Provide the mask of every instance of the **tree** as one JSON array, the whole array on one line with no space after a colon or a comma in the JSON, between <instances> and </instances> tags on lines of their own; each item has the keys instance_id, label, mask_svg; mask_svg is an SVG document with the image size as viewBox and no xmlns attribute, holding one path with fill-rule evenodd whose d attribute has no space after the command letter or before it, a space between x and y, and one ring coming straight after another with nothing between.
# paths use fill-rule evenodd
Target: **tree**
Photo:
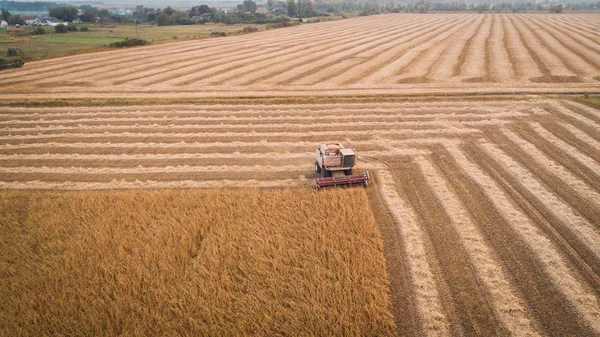
<instances>
[{"instance_id":1,"label":"tree","mask_svg":"<svg viewBox=\"0 0 600 337\"><path fill-rule=\"evenodd\" d=\"M41 35L46 34L46 30L42 27L38 27L32 31L32 34L35 35Z\"/></svg>"},{"instance_id":2,"label":"tree","mask_svg":"<svg viewBox=\"0 0 600 337\"><path fill-rule=\"evenodd\" d=\"M314 3L310 0L305 0L305 7L304 5L305 16L310 16L308 17L315 16L315 7Z\"/></svg>"},{"instance_id":3,"label":"tree","mask_svg":"<svg viewBox=\"0 0 600 337\"><path fill-rule=\"evenodd\" d=\"M167 14L169 16L173 15L176 11L170 6L169 6L164 9L163 13Z\"/></svg>"},{"instance_id":4,"label":"tree","mask_svg":"<svg viewBox=\"0 0 600 337\"><path fill-rule=\"evenodd\" d=\"M550 9L550 13L562 13L563 11L563 6L561 5L551 5Z\"/></svg>"},{"instance_id":5,"label":"tree","mask_svg":"<svg viewBox=\"0 0 600 337\"><path fill-rule=\"evenodd\" d=\"M267 0L267 4L266 2L267 8L268 10L272 10L274 6L274 0Z\"/></svg>"},{"instance_id":6,"label":"tree","mask_svg":"<svg viewBox=\"0 0 600 337\"><path fill-rule=\"evenodd\" d=\"M197 16L208 13L212 13L216 11L216 9L214 8L212 8L205 4L202 5L196 6L195 6L190 9L189 13L189 17Z\"/></svg>"},{"instance_id":7,"label":"tree","mask_svg":"<svg viewBox=\"0 0 600 337\"><path fill-rule=\"evenodd\" d=\"M68 31L68 27L66 25L62 24L57 24L59 25L55 26L55 33L67 33Z\"/></svg>"},{"instance_id":8,"label":"tree","mask_svg":"<svg viewBox=\"0 0 600 337\"><path fill-rule=\"evenodd\" d=\"M293 17L297 16L298 15L298 11L296 3L294 0L287 0L287 6L286 4L287 12L288 16Z\"/></svg>"},{"instance_id":9,"label":"tree","mask_svg":"<svg viewBox=\"0 0 600 337\"><path fill-rule=\"evenodd\" d=\"M78 9L74 7L64 6L60 7L58 7L52 8L49 12L49 16L54 17L60 20L68 22L72 22L73 20L77 18L78 13Z\"/></svg>"},{"instance_id":10,"label":"tree","mask_svg":"<svg viewBox=\"0 0 600 337\"><path fill-rule=\"evenodd\" d=\"M156 21L159 26L169 25L169 16L166 12L162 12L156 16Z\"/></svg>"},{"instance_id":11,"label":"tree","mask_svg":"<svg viewBox=\"0 0 600 337\"><path fill-rule=\"evenodd\" d=\"M16 15L12 16L12 15L9 17L8 24L13 25L18 25L22 26L26 24L26 22L24 18L20 15Z\"/></svg>"},{"instance_id":12,"label":"tree","mask_svg":"<svg viewBox=\"0 0 600 337\"><path fill-rule=\"evenodd\" d=\"M216 9L214 8L212 8L205 4L198 6L200 16L201 14L212 13L216 11Z\"/></svg>"},{"instance_id":13,"label":"tree","mask_svg":"<svg viewBox=\"0 0 600 337\"><path fill-rule=\"evenodd\" d=\"M257 3L252 0L244 0L243 5L243 7L244 11L248 12L252 12L252 13L256 12L257 8Z\"/></svg>"},{"instance_id":14,"label":"tree","mask_svg":"<svg viewBox=\"0 0 600 337\"><path fill-rule=\"evenodd\" d=\"M93 23L96 22L96 17L93 11L94 10L85 10L81 16L80 19L84 22L89 22Z\"/></svg>"},{"instance_id":15,"label":"tree","mask_svg":"<svg viewBox=\"0 0 600 337\"><path fill-rule=\"evenodd\" d=\"M2 20L3 20L8 22L11 16L12 16L11 13L7 10L3 8L1 10L1 15L0 13Z\"/></svg>"}]
</instances>

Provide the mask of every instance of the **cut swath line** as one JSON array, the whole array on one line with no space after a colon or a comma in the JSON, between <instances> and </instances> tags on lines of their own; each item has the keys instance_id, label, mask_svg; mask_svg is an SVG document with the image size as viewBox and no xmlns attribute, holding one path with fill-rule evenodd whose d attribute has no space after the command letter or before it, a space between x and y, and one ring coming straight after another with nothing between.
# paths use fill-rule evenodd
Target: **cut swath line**
<instances>
[{"instance_id":1,"label":"cut swath line","mask_svg":"<svg viewBox=\"0 0 600 337\"><path fill-rule=\"evenodd\" d=\"M442 309L434 277L425 252L422 230L418 224L415 213L397 193L392 176L384 167L377 169L380 191L383 199L399 227L406 246L407 257L416 299L416 304L422 323L423 333L428 336L450 336L449 324L447 318Z\"/></svg>"},{"instance_id":2,"label":"cut swath line","mask_svg":"<svg viewBox=\"0 0 600 337\"><path fill-rule=\"evenodd\" d=\"M542 182L558 196L569 202L571 206L579 212L581 216L585 217L593 224L598 226L600 215L598 208L592 204L589 200L582 196L563 180L550 172L547 167L540 163L536 160L532 160L531 155L524 151L521 146L510 138L501 130L490 130L488 129L484 136L492 143L497 144L500 148L526 168L532 172L535 172ZM519 140L517 136L514 140Z\"/></svg>"},{"instance_id":3,"label":"cut swath line","mask_svg":"<svg viewBox=\"0 0 600 337\"><path fill-rule=\"evenodd\" d=\"M393 175L399 184L404 195L419 218L419 222L430 241L429 248L427 252L430 259L435 262L437 279L440 283L443 305L451 318L453 334L471 336L479 333L486 336L498 336L507 335L506 331L499 322L488 299L472 264L464 249L459 236L451 225L451 221L427 184L425 177L414 162L400 161L390 161L387 166L394 167Z\"/></svg>"},{"instance_id":4,"label":"cut swath line","mask_svg":"<svg viewBox=\"0 0 600 337\"><path fill-rule=\"evenodd\" d=\"M234 79L230 77L232 83L240 85L246 85L267 80L272 81L279 75L289 70L297 69L297 67L317 61L328 55L339 53L352 48L353 45L368 39L371 34L361 30L358 34L354 34L349 38L344 39L343 36L333 40L337 43L325 42L319 40L309 45L309 47L314 45L315 47L306 49L306 47L299 48L297 53L284 53L285 57L278 62L274 63L270 59L264 67L262 67L260 72L244 72L238 77ZM393 28L386 27L379 33L390 35L395 33L397 27L402 26L402 24L395 23Z\"/></svg>"},{"instance_id":5,"label":"cut swath line","mask_svg":"<svg viewBox=\"0 0 600 337\"><path fill-rule=\"evenodd\" d=\"M583 55L572 47L572 44L560 41L551 31L547 31L543 28L538 26L532 26L531 21L523 21L523 23L532 33L544 48L556 55L564 65L563 67L578 75L585 75L589 74L598 68L596 64L590 61L589 57ZM581 64L581 60L590 63L588 64Z\"/></svg>"},{"instance_id":6,"label":"cut swath line","mask_svg":"<svg viewBox=\"0 0 600 337\"><path fill-rule=\"evenodd\" d=\"M443 177L429 160L420 157L416 159L426 179L427 187L432 190L452 221L452 226L459 236L462 243L476 269L478 277L483 281L493 303L493 307L501 321L511 334L518 335L536 336L540 335L539 330L532 319L525 302L515 290L503 265L480 232L479 228L472 222L459 197L454 194Z\"/></svg>"},{"instance_id":7,"label":"cut swath line","mask_svg":"<svg viewBox=\"0 0 600 337\"><path fill-rule=\"evenodd\" d=\"M75 181L53 182L42 181L12 182L6 182L0 181L0 189L41 190L97 190L120 189L160 189L183 188L246 188L251 187L262 188L301 187L310 186L310 182L294 179L287 179L285 180L249 180L245 181L233 180L196 181L190 180L166 181L138 181L115 180L106 183L100 182L79 182Z\"/></svg>"},{"instance_id":8,"label":"cut swath line","mask_svg":"<svg viewBox=\"0 0 600 337\"><path fill-rule=\"evenodd\" d=\"M144 167L127 168L111 167L35 167L31 166L27 167L0 167L0 174L15 173L65 174L63 175L92 174L98 175L109 174L137 174L160 173L180 173L203 172L259 172L263 171L274 172L282 172L303 170L310 171L314 168L311 162L309 165L283 165L279 166L271 165L244 165L198 166L180 165L182 166Z\"/></svg>"},{"instance_id":9,"label":"cut swath line","mask_svg":"<svg viewBox=\"0 0 600 337\"><path fill-rule=\"evenodd\" d=\"M574 158L580 163L585 166L593 172L600 172L600 164L591 158L582 153L578 149L563 141L557 137L550 131L538 123L530 123L532 129L542 137L544 138L552 144L559 148L562 152L567 153Z\"/></svg>"},{"instance_id":10,"label":"cut swath line","mask_svg":"<svg viewBox=\"0 0 600 337\"><path fill-rule=\"evenodd\" d=\"M295 83L298 84L317 84L328 80L332 77L331 69L325 70L328 66L327 64L314 67L306 66L311 61L300 64L297 68L292 69L296 75L293 75L287 79L283 79L280 83L290 83L301 79L302 81ZM344 67L344 61L340 62L329 62L329 66L334 65L343 70L338 69L334 76L344 72L344 69L352 69L357 66L356 62L365 63L370 60L361 58L353 59L366 52L372 52L382 48L382 42L378 42L373 47L364 51L353 53L345 58L347 63L348 62L353 64L348 67ZM398 31L401 30L405 34L409 34L414 30L421 28L421 26L414 27L416 26L408 27L417 21L409 20L406 24L399 26L394 30ZM331 54L328 53L322 58L318 58L312 59L319 62ZM300 69L298 67L309 68L303 72L305 73L297 74ZM354 44L364 47L364 39ZM317 79L309 79L312 77L317 77ZM389 39L384 40L388 41Z\"/></svg>"},{"instance_id":11,"label":"cut swath line","mask_svg":"<svg viewBox=\"0 0 600 337\"><path fill-rule=\"evenodd\" d=\"M598 125L600 125L600 111L592 108L585 105L570 101L562 101L561 103L569 109L593 121Z\"/></svg>"},{"instance_id":12,"label":"cut swath line","mask_svg":"<svg viewBox=\"0 0 600 337\"><path fill-rule=\"evenodd\" d=\"M597 57L594 57L593 53L599 53L600 49L596 46L584 44L579 40L577 35L569 34L560 29L557 29L556 24L550 27L538 18L534 22L538 24L543 25L545 33L549 34L554 39L562 46L586 62L597 70L600 70L600 65ZM584 48L581 48L583 44Z\"/></svg>"},{"instance_id":13,"label":"cut swath line","mask_svg":"<svg viewBox=\"0 0 600 337\"><path fill-rule=\"evenodd\" d=\"M569 207L563 204L553 195L540 186L539 182L530 176L518 166L514 165L514 161L502 153L491 150L486 151L473 141L469 141L463 148L472 159L487 172L506 193L511 196L516 205L543 231L565 255L573 267L577 269L592 290L596 290L596 295L600 289L600 262L599 255L595 253L598 247L597 237L599 233L595 231L589 223L577 216L569 217L572 211ZM499 155L493 157L493 153ZM584 236L591 233L589 237Z\"/></svg>"},{"instance_id":14,"label":"cut swath line","mask_svg":"<svg viewBox=\"0 0 600 337\"><path fill-rule=\"evenodd\" d=\"M486 166L493 166L496 172L486 169L489 174L497 173L502 179L496 178L497 183L502 183L514 193L519 193L526 198L542 216L544 221L549 221L557 230L558 234L562 236L580 256L584 257L589 265L600 274L598 260L600 256L600 232L586 220L577 215L567 202L560 199L540 183L533 173L523 167L495 145L481 142L480 146L469 144L470 155L476 156L481 151L485 151L486 155L482 156L481 162L487 161ZM592 251L589 255L584 247ZM574 233L576 237L572 238Z\"/></svg>"},{"instance_id":15,"label":"cut swath line","mask_svg":"<svg viewBox=\"0 0 600 337\"><path fill-rule=\"evenodd\" d=\"M590 203L600 210L600 195L589 186L582 180L554 159L548 156L535 145L510 130L502 129L502 132L522 150L530 158L540 166L544 167L552 174L571 187L573 191L580 195ZM591 213L598 215L600 220L600 211Z\"/></svg>"},{"instance_id":16,"label":"cut swath line","mask_svg":"<svg viewBox=\"0 0 600 337\"><path fill-rule=\"evenodd\" d=\"M486 16L482 16L478 25L474 30L472 35L471 36L466 42L458 58L458 62L454 65L453 72L452 76L460 76L462 72L462 68L464 63L465 63L469 50L473 40L476 36L483 24Z\"/></svg>"},{"instance_id":17,"label":"cut swath line","mask_svg":"<svg viewBox=\"0 0 600 337\"><path fill-rule=\"evenodd\" d=\"M466 103L461 106L449 104L444 106L423 105L419 107L414 106L377 104L377 106L370 105L334 105L324 104L319 106L309 105L301 107L291 106L281 106L277 108L269 109L263 106L251 107L241 106L236 109L229 107L220 108L216 106L212 108L199 106L194 109L180 106L158 106L152 107L146 106L133 109L115 108L111 110L91 109L84 110L76 108L56 110L14 109L3 107L4 112L0 112L0 119L5 123L11 121L31 121L48 122L56 120L102 119L127 120L132 119L153 118L159 120L166 120L182 118L203 118L207 120L257 120L273 118L308 119L313 118L342 117L358 117L371 115L383 118L390 116L406 116L411 118L432 117L484 116L491 113L504 113L513 112L518 114L527 113L527 108L535 106L530 104L523 104L519 105L507 103L489 102L490 106L484 108Z\"/></svg>"},{"instance_id":18,"label":"cut swath line","mask_svg":"<svg viewBox=\"0 0 600 337\"><path fill-rule=\"evenodd\" d=\"M181 159L193 159L200 158L204 159L215 158L223 159L248 158L260 159L269 158L279 158L283 160L297 158L308 158L313 159L314 152L290 153L282 152L246 153L235 152L227 153L166 153L158 154L154 153L146 154L87 154L83 153L67 154L55 154L51 153L37 154L0 154L0 160L103 160L158 160ZM408 148L397 148L392 151L366 151L360 152L361 156L374 158L390 154L410 156L428 154L427 150Z\"/></svg>"},{"instance_id":19,"label":"cut swath line","mask_svg":"<svg viewBox=\"0 0 600 337\"><path fill-rule=\"evenodd\" d=\"M526 124L524 125L512 126L510 129L522 138L533 145L556 163L568 170L579 179L584 182L590 187L600 192L600 177L595 170L591 170L586 166L581 164L574 156L575 155L568 152L566 153L559 147L533 131Z\"/></svg>"},{"instance_id":20,"label":"cut swath line","mask_svg":"<svg viewBox=\"0 0 600 337\"><path fill-rule=\"evenodd\" d=\"M559 124L562 126L570 132L573 136L582 141L592 146L597 150L600 149L600 142L590 137L585 133L574 126L570 124L564 123Z\"/></svg>"},{"instance_id":21,"label":"cut swath line","mask_svg":"<svg viewBox=\"0 0 600 337\"><path fill-rule=\"evenodd\" d=\"M482 107L479 101L429 101L413 102L407 101L405 102L378 102L375 107L373 103L363 103L281 104L224 104L220 103L214 104L166 104L119 106L62 107L24 107L4 106L0 112L0 116L7 114L15 114L19 116L43 116L55 114L68 114L72 116L91 116L101 113L119 116L124 113L131 114L159 114L163 115L174 113L204 113L209 114L240 113L256 114L271 113L282 113L307 114L325 111L353 111L366 109L368 111L386 111L392 109L399 109L409 112L415 112L431 110L449 111L453 108L466 109L475 112ZM551 102L547 100L511 101L492 99L486 102L486 108L494 106L499 108L504 107L510 108L535 106L542 102Z\"/></svg>"},{"instance_id":22,"label":"cut swath line","mask_svg":"<svg viewBox=\"0 0 600 337\"><path fill-rule=\"evenodd\" d=\"M233 124L220 123L208 124L189 124L157 123L141 124L137 123L129 124L107 124L91 125L87 124L67 125L62 124L31 127L12 127L8 126L0 128L0 135L8 133L12 135L29 133L36 134L52 131L64 131L96 132L106 130L128 130L128 132L135 132L139 129L145 129L156 130L160 129L175 130L181 129L190 130L207 130L229 132L240 130L247 130L254 133L256 129L268 129L274 132L288 129L299 130L303 129L321 131L336 130L344 127L347 131L378 127L385 129L392 127L414 127L414 128L439 126L444 124L453 127L471 126L496 124L501 125L508 122L502 118L517 116L513 114L499 114L488 118L469 120L463 117L456 120L437 119L430 121L368 121L305 123L255 123Z\"/></svg>"},{"instance_id":23,"label":"cut swath line","mask_svg":"<svg viewBox=\"0 0 600 337\"><path fill-rule=\"evenodd\" d=\"M0 140L8 141L22 139L42 139L65 138L99 138L122 137L178 137L182 138L189 137L197 137L208 136L218 138L241 137L249 137L258 136L266 138L269 137L299 137L306 136L311 138L315 137L334 136L346 136L349 131L293 132L262 132L260 133L250 130L246 132L221 132L171 133L143 132L139 133L133 132L109 133L111 132L85 134L81 133L61 133L30 135L0 136ZM451 132L456 134L469 133L481 133L479 129L460 128L455 127L451 128L418 130L407 129L387 130L353 131L352 135L371 135L375 132L382 135L394 135L435 134ZM505 121L486 121L483 123L476 123L472 126L499 125L503 125Z\"/></svg>"},{"instance_id":24,"label":"cut swath line","mask_svg":"<svg viewBox=\"0 0 600 337\"><path fill-rule=\"evenodd\" d=\"M520 287L528 303L538 309L532 312L544 328L559 334L567 334L586 335L600 332L600 306L592 291L578 280L580 276L567 265L561 253L549 239L519 210L505 193L497 186L495 181L474 164L456 147L449 146L445 148L460 171L444 170L446 174L451 174L454 187L469 188L470 192L463 195L463 199L467 198L474 203L469 210L474 217L481 217L478 222L494 245L496 250L505 261L507 267L512 275L517 278L516 286ZM501 217L493 222L483 218L496 213ZM540 275L539 268L540 264L546 275ZM579 324L578 319L585 321L587 326ZM578 315L571 313L574 309ZM469 186L473 183L479 186Z\"/></svg>"},{"instance_id":25,"label":"cut swath line","mask_svg":"<svg viewBox=\"0 0 600 337\"><path fill-rule=\"evenodd\" d=\"M389 62L383 59L387 56L392 55L394 60L399 57L408 49L405 45L416 39L423 39L434 30L439 30L441 26L441 19L419 26L414 26L402 31L402 35L397 39L393 41L386 39L383 43L379 43L363 51L351 55L355 64L345 65L339 60L328 63L328 66L338 65L341 69L337 69L332 67L326 71L320 71L316 69L311 73L307 71L308 75L312 75L313 79L304 84L333 83L347 85L352 83L356 79L363 78L368 70L363 70L367 67L377 64L379 69L382 67L381 63ZM367 57L362 56L366 54L371 54ZM295 82L301 84L305 82Z\"/></svg>"},{"instance_id":26,"label":"cut swath line","mask_svg":"<svg viewBox=\"0 0 600 337\"><path fill-rule=\"evenodd\" d=\"M388 76L380 81L385 82L391 80L396 80L400 82L413 81L417 83L420 81L429 81L426 77L434 63L439 59L440 55L450 42L450 37L460 32L470 25L474 19L458 25L454 25L429 39L419 44L414 48L406 52L405 56L406 62L389 75L397 75L392 77ZM419 73L419 70L424 68L424 72ZM397 79L399 75L403 78Z\"/></svg>"},{"instance_id":27,"label":"cut swath line","mask_svg":"<svg viewBox=\"0 0 600 337\"><path fill-rule=\"evenodd\" d=\"M211 124L222 125L243 125L248 124L255 125L259 123L246 123L250 122L260 122L265 123L279 121L302 125L306 121L313 122L317 121L330 123L337 122L347 123L351 121L366 122L384 122L389 119L396 121L409 120L468 120L498 118L515 118L528 116L525 112L511 111L505 111L480 113L462 112L434 113L416 114L404 113L370 114L366 113L355 116L334 116L330 115L310 116L291 115L287 116L277 115L277 116L241 117L236 116L222 117L188 116L152 117L103 117L74 119L70 118L56 118L20 119L2 116L0 120L0 130L4 129L3 124L7 127L26 126L30 124L39 127L56 124L64 125L75 124L89 125L108 124L118 125L159 123L163 124L192 122L196 125ZM3 118L11 118L7 120L1 120Z\"/></svg>"},{"instance_id":28,"label":"cut swath line","mask_svg":"<svg viewBox=\"0 0 600 337\"><path fill-rule=\"evenodd\" d=\"M587 137L600 141L600 125L589 119L566 108L558 103L553 104L549 104L546 108L548 110L571 126L575 127L581 131L581 132L585 133Z\"/></svg>"}]
</instances>

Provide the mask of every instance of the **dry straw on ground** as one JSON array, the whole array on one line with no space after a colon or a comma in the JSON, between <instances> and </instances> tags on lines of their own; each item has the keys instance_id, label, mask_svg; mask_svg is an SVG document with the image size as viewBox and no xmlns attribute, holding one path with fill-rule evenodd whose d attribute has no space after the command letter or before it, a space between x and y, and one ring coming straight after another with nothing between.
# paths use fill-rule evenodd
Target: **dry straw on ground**
<instances>
[{"instance_id":1,"label":"dry straw on ground","mask_svg":"<svg viewBox=\"0 0 600 337\"><path fill-rule=\"evenodd\" d=\"M310 190L246 190L125 191L48 193L32 192L1 192L0 197L0 296L0 336L44 335L91 335L100 336L160 334L197 336L202 335L393 335L395 328L390 309L388 284L381 242L365 191L361 189L328 191L320 194Z\"/></svg>"}]
</instances>

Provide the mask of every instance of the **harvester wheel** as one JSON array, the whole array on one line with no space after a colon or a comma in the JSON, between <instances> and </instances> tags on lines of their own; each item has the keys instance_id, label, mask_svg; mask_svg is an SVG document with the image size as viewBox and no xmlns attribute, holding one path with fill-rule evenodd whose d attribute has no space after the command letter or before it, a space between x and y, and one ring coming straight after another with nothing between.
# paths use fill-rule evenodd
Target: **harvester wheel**
<instances>
[{"instance_id":1,"label":"harvester wheel","mask_svg":"<svg viewBox=\"0 0 600 337\"><path fill-rule=\"evenodd\" d=\"M345 170L345 172L344 172L346 176L351 176L352 174L352 169L347 169L349 170Z\"/></svg>"},{"instance_id":2,"label":"harvester wheel","mask_svg":"<svg viewBox=\"0 0 600 337\"><path fill-rule=\"evenodd\" d=\"M318 163L319 162L315 162L315 169L316 173L320 173L321 172L321 168Z\"/></svg>"},{"instance_id":3,"label":"harvester wheel","mask_svg":"<svg viewBox=\"0 0 600 337\"><path fill-rule=\"evenodd\" d=\"M326 170L322 170L321 172L321 176L324 178L331 177L331 172Z\"/></svg>"}]
</instances>

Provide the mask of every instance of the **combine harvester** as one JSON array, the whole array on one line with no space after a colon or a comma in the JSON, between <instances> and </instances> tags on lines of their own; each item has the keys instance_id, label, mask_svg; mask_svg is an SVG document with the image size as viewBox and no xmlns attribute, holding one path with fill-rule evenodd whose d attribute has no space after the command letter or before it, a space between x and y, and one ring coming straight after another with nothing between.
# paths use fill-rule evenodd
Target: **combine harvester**
<instances>
[{"instance_id":1,"label":"combine harvester","mask_svg":"<svg viewBox=\"0 0 600 337\"><path fill-rule=\"evenodd\" d=\"M319 177L315 179L315 184L317 189L328 187L368 186L369 175L368 170L359 175L352 175L352 170L355 164L356 158L356 152L352 149L344 148L341 143L333 143L331 144L322 144L316 151L315 171Z\"/></svg>"}]
</instances>

